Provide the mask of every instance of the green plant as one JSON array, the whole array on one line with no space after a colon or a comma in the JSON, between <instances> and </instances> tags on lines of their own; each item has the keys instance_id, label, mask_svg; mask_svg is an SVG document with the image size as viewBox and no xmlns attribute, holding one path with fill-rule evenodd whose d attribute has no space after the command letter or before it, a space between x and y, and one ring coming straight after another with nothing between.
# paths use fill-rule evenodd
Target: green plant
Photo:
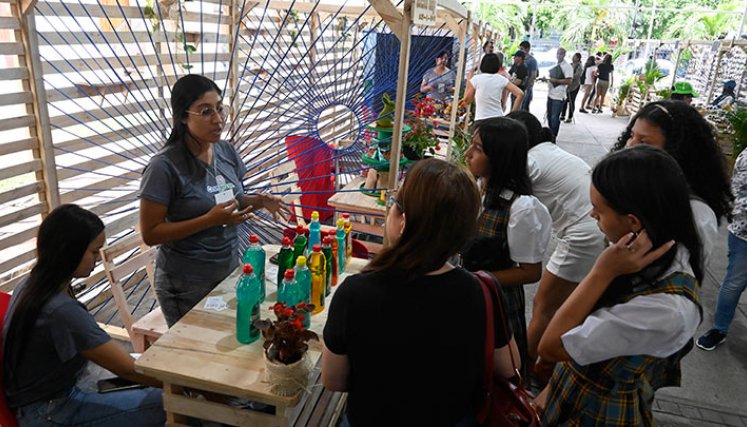
<instances>
[{"instance_id":1,"label":"green plant","mask_svg":"<svg viewBox=\"0 0 747 427\"><path fill-rule=\"evenodd\" d=\"M429 98L423 98L418 94L412 101L415 106L414 112L408 112L406 121L410 126L411 130L403 136L403 143L415 152L416 155L421 156L427 152L434 154L439 148L439 140L433 133L434 126L437 126L437 121L433 120L433 125L428 124L428 117L432 116L435 111L433 104L433 100Z\"/></svg>"},{"instance_id":2,"label":"green plant","mask_svg":"<svg viewBox=\"0 0 747 427\"><path fill-rule=\"evenodd\" d=\"M317 334L304 328L303 323L305 315L314 309L314 305L301 302L293 306L288 306L284 303L277 303L270 307L278 319L274 321L267 319L254 321L253 325L262 331L264 339L263 347L268 358L284 364L290 364L300 360L308 349L308 340L318 340Z\"/></svg>"},{"instance_id":3,"label":"green plant","mask_svg":"<svg viewBox=\"0 0 747 427\"><path fill-rule=\"evenodd\" d=\"M747 108L739 107L735 110L727 113L726 117L730 124L735 134L732 156L734 160L747 145Z\"/></svg>"},{"instance_id":4,"label":"green plant","mask_svg":"<svg viewBox=\"0 0 747 427\"><path fill-rule=\"evenodd\" d=\"M464 155L466 151L469 147L471 143L471 135L460 126L456 126L454 133L452 137L453 144L452 145L451 157L455 162L462 165L466 165L466 159Z\"/></svg>"},{"instance_id":5,"label":"green plant","mask_svg":"<svg viewBox=\"0 0 747 427\"><path fill-rule=\"evenodd\" d=\"M616 105L622 105L623 101L627 98L629 94L635 80L632 76L619 86L617 96L617 100Z\"/></svg>"}]
</instances>

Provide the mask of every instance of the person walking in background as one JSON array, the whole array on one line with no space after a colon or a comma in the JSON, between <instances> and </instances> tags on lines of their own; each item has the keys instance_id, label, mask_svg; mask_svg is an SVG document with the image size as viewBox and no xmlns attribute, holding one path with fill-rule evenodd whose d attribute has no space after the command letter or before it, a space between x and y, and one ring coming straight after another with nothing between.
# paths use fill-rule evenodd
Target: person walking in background
<instances>
[{"instance_id":1,"label":"person walking in background","mask_svg":"<svg viewBox=\"0 0 747 427\"><path fill-rule=\"evenodd\" d=\"M514 53L512 66L508 72L510 76L509 81L523 91L526 91L526 85L528 74L527 66L524 64L525 54L522 50L519 50ZM516 104L516 96L512 94L511 96L512 104L512 110L514 110L514 104Z\"/></svg>"},{"instance_id":2,"label":"person walking in background","mask_svg":"<svg viewBox=\"0 0 747 427\"><path fill-rule=\"evenodd\" d=\"M538 76L538 65L536 59L530 54L531 46L530 41L522 41L519 46L519 49L525 53L524 64L526 65L528 73L524 97L520 107L521 110L529 111L530 104L533 97L533 86L535 81Z\"/></svg>"},{"instance_id":3,"label":"person walking in background","mask_svg":"<svg viewBox=\"0 0 747 427\"><path fill-rule=\"evenodd\" d=\"M683 81L674 83L670 97L671 100L680 101L686 103L687 105L691 105L694 98L699 97L699 93L695 92L690 82Z\"/></svg>"},{"instance_id":4,"label":"person walking in background","mask_svg":"<svg viewBox=\"0 0 747 427\"><path fill-rule=\"evenodd\" d=\"M573 68L564 60L566 52L564 48L558 48L556 56L558 62L556 66L550 69L549 74L548 83L547 116L548 126L557 138L560 125L560 117L563 106L567 96L567 88L573 79Z\"/></svg>"},{"instance_id":5,"label":"person walking in background","mask_svg":"<svg viewBox=\"0 0 747 427\"><path fill-rule=\"evenodd\" d=\"M596 61L594 56L589 56L584 66L583 76L582 80L583 84L584 92L579 112L584 113L588 113L587 109L591 108L590 102L593 102L595 81L596 77L596 67L597 69Z\"/></svg>"},{"instance_id":6,"label":"person walking in background","mask_svg":"<svg viewBox=\"0 0 747 427\"><path fill-rule=\"evenodd\" d=\"M711 105L716 107L723 108L730 106L735 102L736 98L735 92L736 84L735 80L729 80L723 83L722 93L711 102Z\"/></svg>"},{"instance_id":7,"label":"person walking in background","mask_svg":"<svg viewBox=\"0 0 747 427\"><path fill-rule=\"evenodd\" d=\"M591 113L602 113L603 107L605 103L605 99L609 88L613 87L614 80L613 79L614 66L612 64L612 55L606 54L601 64L597 66L596 74L597 74L596 94L594 102L594 108Z\"/></svg>"},{"instance_id":8,"label":"person walking in background","mask_svg":"<svg viewBox=\"0 0 747 427\"><path fill-rule=\"evenodd\" d=\"M560 120L568 123L572 123L575 109L575 101L579 91L582 77L584 72L584 69L581 63L581 54L577 51L572 58L571 66L573 70L573 77L571 82L567 88L567 96L562 109L560 117ZM567 120L566 117L566 111L568 111Z\"/></svg>"},{"instance_id":9,"label":"person walking in background","mask_svg":"<svg viewBox=\"0 0 747 427\"><path fill-rule=\"evenodd\" d=\"M740 297L747 287L747 150L743 150L739 155L735 163L731 184L735 198L731 221L728 227L728 263L727 270L720 289L717 302L714 322L712 328L698 339L696 344L700 348L707 351L711 351L726 340L727 333L734 316Z\"/></svg>"}]
</instances>

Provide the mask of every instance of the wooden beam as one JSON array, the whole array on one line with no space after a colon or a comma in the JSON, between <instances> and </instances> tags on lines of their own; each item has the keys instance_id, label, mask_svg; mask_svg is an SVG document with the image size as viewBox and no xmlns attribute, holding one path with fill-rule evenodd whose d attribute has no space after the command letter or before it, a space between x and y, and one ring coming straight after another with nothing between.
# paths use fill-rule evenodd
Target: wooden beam
<instances>
[{"instance_id":1,"label":"wooden beam","mask_svg":"<svg viewBox=\"0 0 747 427\"><path fill-rule=\"evenodd\" d=\"M457 35L460 41L458 67L456 71L456 77L449 123L449 134L447 140L448 142L446 156L446 161L451 161L452 147L454 143L452 139L455 133L456 127L458 109L459 95L461 90L463 78L467 69L467 64L465 63L466 55L467 33L471 24L471 13L469 12L466 20L462 22Z\"/></svg>"},{"instance_id":2,"label":"wooden beam","mask_svg":"<svg viewBox=\"0 0 747 427\"><path fill-rule=\"evenodd\" d=\"M407 16L410 12L406 6L404 13L399 12L395 6L388 0L369 0L370 3L382 19L386 22L393 34L403 43L403 38L408 38L408 49L409 47L409 29L411 17ZM408 32L406 35L401 28L408 27ZM407 23L405 26L405 20Z\"/></svg>"},{"instance_id":3,"label":"wooden beam","mask_svg":"<svg viewBox=\"0 0 747 427\"><path fill-rule=\"evenodd\" d=\"M438 4L437 6L442 8L449 12L450 16L465 19L469 16L469 12L463 5L459 3L455 0L438 0Z\"/></svg>"},{"instance_id":4,"label":"wooden beam","mask_svg":"<svg viewBox=\"0 0 747 427\"><path fill-rule=\"evenodd\" d=\"M411 32L411 13L413 0L405 0L400 29L400 49L397 91L395 101L396 103L394 115L392 142L390 152L390 163L388 181L385 186L390 189L395 189L398 181L399 167L399 162L404 121L407 91L409 61L410 57Z\"/></svg>"},{"instance_id":5,"label":"wooden beam","mask_svg":"<svg viewBox=\"0 0 747 427\"><path fill-rule=\"evenodd\" d=\"M24 3L32 9L34 5L27 0L23 0L20 6L22 15L19 19L21 27L16 33L23 43L25 53L19 60L24 62L29 74L28 80L24 80L24 90L30 90L32 94L32 103L27 105L27 111L34 115L34 125L29 130L31 137L37 137L38 145L33 151L34 157L41 160L42 166L40 173L37 173L37 179L45 182L44 191L39 194L40 198L46 205L45 213L60 205L60 201L55 156L47 106L46 93L44 87L44 76L40 58L38 54L39 50L38 38L35 23L35 15L31 9L24 9Z\"/></svg>"},{"instance_id":6,"label":"wooden beam","mask_svg":"<svg viewBox=\"0 0 747 427\"><path fill-rule=\"evenodd\" d=\"M448 11L443 10L437 12L440 17L453 34L458 38L462 28L460 24Z\"/></svg>"}]
</instances>

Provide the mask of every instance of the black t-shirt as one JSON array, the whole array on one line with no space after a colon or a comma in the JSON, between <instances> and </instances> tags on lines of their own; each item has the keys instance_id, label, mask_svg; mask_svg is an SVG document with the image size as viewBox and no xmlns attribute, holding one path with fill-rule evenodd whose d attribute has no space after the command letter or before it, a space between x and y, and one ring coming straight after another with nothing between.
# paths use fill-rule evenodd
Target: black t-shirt
<instances>
[{"instance_id":1,"label":"black t-shirt","mask_svg":"<svg viewBox=\"0 0 747 427\"><path fill-rule=\"evenodd\" d=\"M484 373L485 309L482 290L475 276L460 268L436 276L424 276L405 284L380 273L364 273L347 278L336 292L329 308L328 319L324 329L325 346L334 353L348 356L350 367L348 382L348 417L352 426L390 426L395 425L452 426L466 416L474 414L482 401ZM504 327L498 320L495 327L497 348L507 344Z\"/></svg>"},{"instance_id":2,"label":"black t-shirt","mask_svg":"<svg viewBox=\"0 0 747 427\"><path fill-rule=\"evenodd\" d=\"M522 64L515 64L510 68L509 73L511 76L522 81L518 87L523 90L526 88L527 78L528 74L528 70L525 64L521 63Z\"/></svg>"},{"instance_id":3,"label":"black t-shirt","mask_svg":"<svg viewBox=\"0 0 747 427\"><path fill-rule=\"evenodd\" d=\"M609 81L610 77L610 73L614 70L614 66L611 64L602 63L597 66L598 79L606 81Z\"/></svg>"}]
</instances>

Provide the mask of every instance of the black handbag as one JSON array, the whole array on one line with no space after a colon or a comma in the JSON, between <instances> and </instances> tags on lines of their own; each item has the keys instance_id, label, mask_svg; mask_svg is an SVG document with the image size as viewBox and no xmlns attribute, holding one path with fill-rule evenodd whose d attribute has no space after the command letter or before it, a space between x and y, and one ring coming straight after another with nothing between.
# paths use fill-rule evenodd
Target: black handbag
<instances>
[{"instance_id":1,"label":"black handbag","mask_svg":"<svg viewBox=\"0 0 747 427\"><path fill-rule=\"evenodd\" d=\"M478 270L475 274L480 282L484 297L486 309L485 381L485 399L477 417L480 424L484 426L499 427L540 427L542 424L538 413L532 402L534 397L525 387L512 352L510 352L512 365L518 379L518 385L504 378L495 375L493 371L493 360L495 332L494 327L494 317L493 296L498 303L498 311L505 329L505 336L509 336L506 320L501 297L497 291L497 279L490 273Z\"/></svg>"}]
</instances>

